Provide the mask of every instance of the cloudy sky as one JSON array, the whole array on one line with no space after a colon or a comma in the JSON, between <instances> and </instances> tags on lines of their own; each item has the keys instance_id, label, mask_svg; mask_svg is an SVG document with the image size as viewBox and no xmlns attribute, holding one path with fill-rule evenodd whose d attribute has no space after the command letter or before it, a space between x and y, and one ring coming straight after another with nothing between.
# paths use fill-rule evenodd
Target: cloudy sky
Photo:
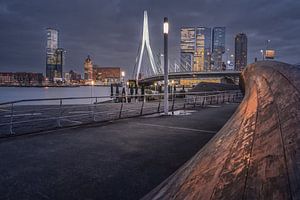
<instances>
[{"instance_id":1,"label":"cloudy sky","mask_svg":"<svg viewBox=\"0 0 300 200\"><path fill-rule=\"evenodd\" d=\"M133 69L142 32L143 10L147 10L149 17L150 38L153 51L157 53L162 50L162 21L164 16L169 17L170 25L170 53L171 59L178 59L179 55L180 27L185 26L205 26L209 27L220 26L226 26L226 47L233 51L234 35L239 32L245 32L248 37L248 62L252 62L255 57L260 57L260 49L264 48L267 39L271 39L271 45L277 52L277 59L285 62L300 63L300 0L294 0L0 0L0 71L20 71L45 72L46 27L51 27L59 29L60 47L67 49L66 65L64 72L73 69L79 72L83 72L83 63L86 56L90 54L95 64L106 66L120 66L130 73Z\"/></svg>"}]
</instances>

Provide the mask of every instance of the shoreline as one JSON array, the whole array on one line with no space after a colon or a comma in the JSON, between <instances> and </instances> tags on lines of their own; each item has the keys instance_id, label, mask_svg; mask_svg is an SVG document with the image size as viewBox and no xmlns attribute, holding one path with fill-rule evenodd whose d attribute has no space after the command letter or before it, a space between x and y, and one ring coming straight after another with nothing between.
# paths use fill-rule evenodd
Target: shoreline
<instances>
[{"instance_id":1,"label":"shoreline","mask_svg":"<svg viewBox=\"0 0 300 200\"><path fill-rule=\"evenodd\" d=\"M15 85L0 85L0 87L8 87L23 88L47 88L51 87L60 88L74 88L83 87L92 86L90 85L65 85L59 86L55 85L39 86L31 86ZM110 85L93 85L93 87L110 87Z\"/></svg>"}]
</instances>

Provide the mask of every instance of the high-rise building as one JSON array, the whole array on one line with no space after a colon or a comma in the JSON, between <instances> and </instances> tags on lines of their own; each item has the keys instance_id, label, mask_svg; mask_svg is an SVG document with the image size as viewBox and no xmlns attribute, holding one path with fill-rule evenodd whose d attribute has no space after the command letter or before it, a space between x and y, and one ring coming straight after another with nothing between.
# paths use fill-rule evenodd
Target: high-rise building
<instances>
[{"instance_id":1,"label":"high-rise building","mask_svg":"<svg viewBox=\"0 0 300 200\"><path fill-rule=\"evenodd\" d=\"M91 59L89 55L85 60L84 65L84 79L87 81L92 81L93 79L93 64Z\"/></svg>"},{"instance_id":2,"label":"high-rise building","mask_svg":"<svg viewBox=\"0 0 300 200\"><path fill-rule=\"evenodd\" d=\"M210 70L210 62L211 42L211 29L209 28L203 27L200 27L196 28L196 47L194 55L194 64L192 72L193 71L206 71Z\"/></svg>"},{"instance_id":3,"label":"high-rise building","mask_svg":"<svg viewBox=\"0 0 300 200\"><path fill-rule=\"evenodd\" d=\"M54 29L48 28L47 31L47 38L46 57L46 78L47 78L51 81L53 81L54 76L56 68L56 50L58 47L58 31Z\"/></svg>"},{"instance_id":4,"label":"high-rise building","mask_svg":"<svg viewBox=\"0 0 300 200\"><path fill-rule=\"evenodd\" d=\"M186 69L192 71L202 71L209 70L210 68L210 63L211 41L211 29L209 28L203 27L200 27L196 28L182 28L181 31L181 65Z\"/></svg>"},{"instance_id":5,"label":"high-rise building","mask_svg":"<svg viewBox=\"0 0 300 200\"><path fill-rule=\"evenodd\" d=\"M212 63L212 70L215 71L220 71L222 68L222 56L225 52L225 27L214 27L212 33L212 55L211 59Z\"/></svg>"},{"instance_id":6,"label":"high-rise building","mask_svg":"<svg viewBox=\"0 0 300 200\"><path fill-rule=\"evenodd\" d=\"M187 70L192 71L194 62L194 55L196 43L196 35L195 28L182 28L181 31L181 40L180 47L181 53L180 58L180 62L183 68L184 68Z\"/></svg>"},{"instance_id":7,"label":"high-rise building","mask_svg":"<svg viewBox=\"0 0 300 200\"><path fill-rule=\"evenodd\" d=\"M50 81L54 81L54 79L59 78L57 79L62 79L63 73L62 74L64 64L65 56L65 50L61 48L57 48L59 47L58 35L58 31L56 29L48 28L47 31L47 38L46 57L46 78Z\"/></svg>"},{"instance_id":8,"label":"high-rise building","mask_svg":"<svg viewBox=\"0 0 300 200\"><path fill-rule=\"evenodd\" d=\"M55 65L56 63L56 68L54 74L54 78L62 78L63 76L63 69L65 62L65 50L61 48L57 48L59 49L56 49L55 54L56 61Z\"/></svg>"},{"instance_id":9,"label":"high-rise building","mask_svg":"<svg viewBox=\"0 0 300 200\"><path fill-rule=\"evenodd\" d=\"M242 33L240 33L236 35L235 40L235 70L241 71L242 70L247 66L247 38L246 34Z\"/></svg>"}]
</instances>

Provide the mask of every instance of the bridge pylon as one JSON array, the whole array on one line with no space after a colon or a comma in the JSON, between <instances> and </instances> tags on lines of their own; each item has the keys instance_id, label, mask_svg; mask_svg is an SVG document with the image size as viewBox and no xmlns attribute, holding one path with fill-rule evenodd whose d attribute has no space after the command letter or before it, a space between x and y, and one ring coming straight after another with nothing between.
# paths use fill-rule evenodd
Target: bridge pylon
<instances>
[{"instance_id":1,"label":"bridge pylon","mask_svg":"<svg viewBox=\"0 0 300 200\"><path fill-rule=\"evenodd\" d=\"M148 57L150 61L151 67L154 74L158 74L158 69L155 62L150 44L149 34L148 21L148 17L147 12L145 9L144 13L143 30L142 41L140 50L138 58L138 64L136 74L136 81L138 81L140 72L141 71L141 67L143 55L146 47Z\"/></svg>"}]
</instances>

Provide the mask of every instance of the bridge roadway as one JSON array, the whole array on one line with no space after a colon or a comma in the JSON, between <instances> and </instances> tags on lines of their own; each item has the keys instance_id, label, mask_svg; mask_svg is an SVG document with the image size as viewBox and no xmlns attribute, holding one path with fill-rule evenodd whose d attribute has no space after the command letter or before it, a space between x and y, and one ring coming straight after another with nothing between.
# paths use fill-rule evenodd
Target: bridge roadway
<instances>
[{"instance_id":1,"label":"bridge roadway","mask_svg":"<svg viewBox=\"0 0 300 200\"><path fill-rule=\"evenodd\" d=\"M282 200L289 199L300 199L300 76L300 67L278 62L265 61L254 63L247 67L243 74L246 93L243 101L233 116L206 146L176 172L147 195L143 199L195 199L199 200L216 199L278 199Z\"/></svg>"},{"instance_id":2,"label":"bridge roadway","mask_svg":"<svg viewBox=\"0 0 300 200\"><path fill-rule=\"evenodd\" d=\"M190 78L226 78L230 79L235 82L237 82L234 80L238 80L241 73L240 71L231 71L227 70L229 71L221 71L201 72L171 72L169 75L169 79L173 79ZM141 84L149 84L157 81L161 81L164 79L164 75L154 75L156 76L152 76L139 80L140 85Z\"/></svg>"},{"instance_id":3,"label":"bridge roadway","mask_svg":"<svg viewBox=\"0 0 300 200\"><path fill-rule=\"evenodd\" d=\"M125 119L112 122L72 128L65 128L54 131L43 132L39 134L26 135L0 140L0 199L18 200L23 199L103 199L108 200L113 199L132 200L141 198L194 155L223 125L230 117L238 106L237 102L228 104L208 105L204 108L198 107L189 109L184 115L177 115L165 117L157 114L136 118Z\"/></svg>"}]
</instances>

